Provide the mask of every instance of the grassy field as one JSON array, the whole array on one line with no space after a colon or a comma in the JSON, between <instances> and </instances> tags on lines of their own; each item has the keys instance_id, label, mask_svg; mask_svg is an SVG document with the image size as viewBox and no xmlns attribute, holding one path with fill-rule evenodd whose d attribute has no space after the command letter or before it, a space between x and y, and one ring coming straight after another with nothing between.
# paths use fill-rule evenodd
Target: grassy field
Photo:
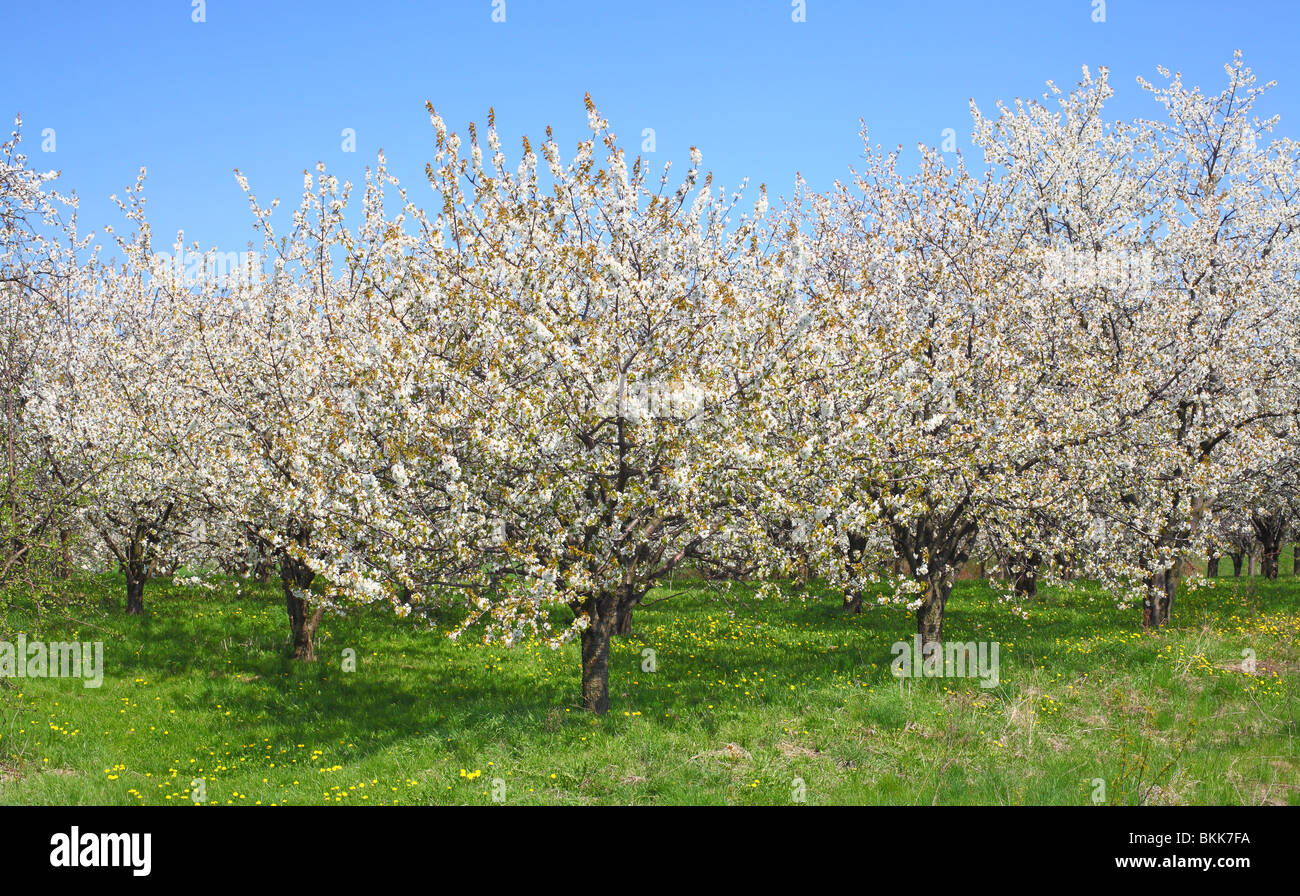
<instances>
[{"instance_id":1,"label":"grassy field","mask_svg":"<svg viewBox=\"0 0 1300 896\"><path fill-rule=\"evenodd\" d=\"M1300 659L1300 582L1227 579L1180 597L1168 630L1143 635L1136 611L1121 611L1095 590L1045 590L1025 620L1013 617L982 582L961 583L949 604L947 639L1000 642L1000 684L991 689L968 677L900 682L890 675L891 643L912 637L914 622L902 608L871 608L859 616L844 615L835 596L760 603L699 588L637 612L633 634L617 641L611 665L611 713L599 719L579 709L577 646L555 652L541 646L505 650L458 642L376 610L325 620L318 663L285 660L287 622L277 588L228 580L216 592L155 581L147 591L145 617L123 616L121 581L108 577L77 583L77 601L38 620L11 605L0 620L0 639L104 641L106 677L97 690L68 679L0 680L0 804L192 804L191 785L200 778L207 805L244 804L530 803L879 804L1300 803L1296 694ZM355 650L356 671L343 671L344 649ZM642 671L646 647L653 649L657 670ZM1243 650L1253 650L1257 663L1243 667Z\"/></svg>"}]
</instances>

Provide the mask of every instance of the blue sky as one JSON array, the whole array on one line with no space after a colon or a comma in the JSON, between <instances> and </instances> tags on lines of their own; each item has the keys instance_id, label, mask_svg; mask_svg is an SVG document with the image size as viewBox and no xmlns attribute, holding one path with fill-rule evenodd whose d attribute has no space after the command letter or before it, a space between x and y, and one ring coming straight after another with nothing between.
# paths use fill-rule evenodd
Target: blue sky
<instances>
[{"instance_id":1,"label":"blue sky","mask_svg":"<svg viewBox=\"0 0 1300 896\"><path fill-rule=\"evenodd\" d=\"M681 170L693 143L724 185L766 182L773 195L788 194L796 171L822 189L859 157L858 119L885 145L939 144L947 127L968 147L970 97L989 110L997 100L1040 96L1048 79L1069 87L1084 66L1109 66L1116 91L1112 118L1156 111L1134 82L1163 64L1214 93L1223 83L1222 66L1239 47L1261 79L1278 81L1264 108L1282 116L1279 134L1300 138L1300 4L1289 2L1106 2L1104 22L1093 22L1094 0L890 2L805 1L806 21L792 22L792 0L643 0L504 0L505 22L493 22L494 0L447 2L257 2L206 0L204 23L193 22L191 0L160 0L20 3L4 0L5 60L0 76L0 115L24 115L24 146L35 167L61 169L60 189L81 195L83 229L121 220L107 196L124 192L145 165L151 224L163 244L179 229L206 249L241 250L253 235L250 214L231 171L240 167L263 202L275 196L295 207L304 170L321 160L342 179L359 180L382 146L393 171L418 199L430 196L422 172L433 142L423 102L430 99L454 130L495 108L506 148L552 124L566 151L586 132L582 94L588 90L631 152L639 150L643 128L655 129L657 163L672 159ZM356 129L356 152L342 151L342 129ZM41 153L41 131L54 128L55 152Z\"/></svg>"}]
</instances>

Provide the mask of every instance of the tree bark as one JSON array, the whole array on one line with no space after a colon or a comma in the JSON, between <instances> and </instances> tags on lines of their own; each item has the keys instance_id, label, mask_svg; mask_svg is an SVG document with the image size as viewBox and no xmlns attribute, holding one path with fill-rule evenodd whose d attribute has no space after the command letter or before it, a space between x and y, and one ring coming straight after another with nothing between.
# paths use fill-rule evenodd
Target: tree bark
<instances>
[{"instance_id":1,"label":"tree bark","mask_svg":"<svg viewBox=\"0 0 1300 896\"><path fill-rule=\"evenodd\" d=\"M1242 573L1243 557L1242 552L1236 552L1231 555L1233 566L1233 573L1234 577L1240 577Z\"/></svg>"},{"instance_id":2,"label":"tree bark","mask_svg":"<svg viewBox=\"0 0 1300 896\"><path fill-rule=\"evenodd\" d=\"M1206 573L1209 578L1218 577L1218 568L1220 559L1220 555L1214 552L1210 552L1207 557L1207 562Z\"/></svg>"},{"instance_id":3,"label":"tree bark","mask_svg":"<svg viewBox=\"0 0 1300 896\"><path fill-rule=\"evenodd\" d=\"M1265 579L1277 579L1278 575L1278 555L1282 553L1282 545L1273 544L1264 546L1264 556L1260 561L1260 572L1264 573Z\"/></svg>"},{"instance_id":4,"label":"tree bark","mask_svg":"<svg viewBox=\"0 0 1300 896\"><path fill-rule=\"evenodd\" d=\"M128 615L143 615L143 597L145 586L149 576L149 565L145 558L145 542L143 537L138 531L127 546L126 562L121 565L126 579L127 593L126 611Z\"/></svg>"},{"instance_id":5,"label":"tree bark","mask_svg":"<svg viewBox=\"0 0 1300 896\"><path fill-rule=\"evenodd\" d=\"M581 633L582 699L584 709L597 714L606 714L610 707L608 682L610 647L613 632L617 625L621 601L618 593L608 593L589 598L581 608L588 616L588 625Z\"/></svg>"},{"instance_id":6,"label":"tree bark","mask_svg":"<svg viewBox=\"0 0 1300 896\"><path fill-rule=\"evenodd\" d=\"M315 661L314 638L324 611L322 606L312 611L307 596L315 575L306 564L286 557L280 564L282 582L290 624L292 651L292 658L307 661Z\"/></svg>"},{"instance_id":7,"label":"tree bark","mask_svg":"<svg viewBox=\"0 0 1300 896\"><path fill-rule=\"evenodd\" d=\"M126 573L126 580L127 594L126 611L128 615L143 615L143 596L147 579L147 574L142 565L133 564L127 564Z\"/></svg>"},{"instance_id":8,"label":"tree bark","mask_svg":"<svg viewBox=\"0 0 1300 896\"><path fill-rule=\"evenodd\" d=\"M1261 572L1267 579L1274 580L1278 578L1279 570L1279 559L1281 544L1275 541L1264 544L1261 560Z\"/></svg>"},{"instance_id":9,"label":"tree bark","mask_svg":"<svg viewBox=\"0 0 1300 896\"><path fill-rule=\"evenodd\" d=\"M861 612L863 604L863 593L860 591L845 592L843 606L844 610L852 614L856 614Z\"/></svg>"},{"instance_id":10,"label":"tree bark","mask_svg":"<svg viewBox=\"0 0 1300 896\"><path fill-rule=\"evenodd\" d=\"M928 646L932 643L941 644L944 611L951 589L951 584L947 576L943 574L927 578L921 606L918 611L917 619L923 654L927 652Z\"/></svg>"},{"instance_id":11,"label":"tree bark","mask_svg":"<svg viewBox=\"0 0 1300 896\"><path fill-rule=\"evenodd\" d=\"M1143 604L1143 628L1151 629L1165 625L1169 621L1174 597L1176 593L1180 576L1176 564L1174 568L1159 572L1152 576L1148 584L1148 593Z\"/></svg>"},{"instance_id":12,"label":"tree bark","mask_svg":"<svg viewBox=\"0 0 1300 896\"><path fill-rule=\"evenodd\" d=\"M590 627L582 632L581 639L582 667L582 697L584 709L597 714L606 714L610 706L608 686L608 667L611 636L609 627Z\"/></svg>"},{"instance_id":13,"label":"tree bark","mask_svg":"<svg viewBox=\"0 0 1300 896\"><path fill-rule=\"evenodd\" d=\"M1012 557L1011 563L1015 593L1020 597L1031 599L1037 597L1037 568L1042 559L1039 554L1035 553L1027 556Z\"/></svg>"},{"instance_id":14,"label":"tree bark","mask_svg":"<svg viewBox=\"0 0 1300 896\"><path fill-rule=\"evenodd\" d=\"M623 604L621 603L617 609L614 633L621 636L630 634L632 631L632 622L634 605L630 603Z\"/></svg>"}]
</instances>

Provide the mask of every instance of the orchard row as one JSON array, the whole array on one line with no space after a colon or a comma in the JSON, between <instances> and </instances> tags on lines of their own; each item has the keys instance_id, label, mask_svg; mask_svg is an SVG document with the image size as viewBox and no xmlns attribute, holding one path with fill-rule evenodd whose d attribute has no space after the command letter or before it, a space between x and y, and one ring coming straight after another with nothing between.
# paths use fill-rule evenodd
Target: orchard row
<instances>
[{"instance_id":1,"label":"orchard row","mask_svg":"<svg viewBox=\"0 0 1300 896\"><path fill-rule=\"evenodd\" d=\"M653 588L684 566L726 581L815 577L844 592L847 604L903 602L915 609L922 641L939 642L953 577L974 557L1001 561L1010 613L1041 579L1098 578L1149 627L1165 623L1188 557L1233 551L1233 539L1287 525L1297 477L1300 337L1298 152L1255 107L1264 90L1238 56L1220 93L1203 93L1164 71L1162 84L1141 83L1158 114L1136 122L1108 121L1106 71L1035 101L972 114L978 164L922 147L914 159L864 143L865 159L850 179L820 193L799 183L788 201L724 191L701 171L698 152L682 177L627 155L588 99L589 136L567 157L550 135L507 156L494 122L456 134L432 110L434 208L418 206L379 161L357 190L317 167L288 218L244 187L263 246L220 272L182 238L158 245L144 215L143 177L119 204L127 221L104 250L79 234L67 204L19 153L18 134L0 152L7 439L4 574L10 584L62 563L122 567L130 612L140 612L149 575L182 564L281 577L295 656L309 660L322 614L376 601L432 619L459 607L460 633L502 643L580 639L584 705L607 710L609 641Z\"/></svg>"}]
</instances>

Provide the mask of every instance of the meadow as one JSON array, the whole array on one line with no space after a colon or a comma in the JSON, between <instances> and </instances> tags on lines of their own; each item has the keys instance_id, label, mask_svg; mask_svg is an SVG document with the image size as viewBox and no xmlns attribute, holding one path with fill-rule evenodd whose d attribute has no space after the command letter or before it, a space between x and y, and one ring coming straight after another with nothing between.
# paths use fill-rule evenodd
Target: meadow
<instances>
[{"instance_id":1,"label":"meadow","mask_svg":"<svg viewBox=\"0 0 1300 896\"><path fill-rule=\"evenodd\" d=\"M1300 653L1300 587L1287 562L1282 579L1226 578L1179 596L1169 627L1143 633L1136 610L1120 610L1096 587L1043 588L1025 620L1011 614L985 582L960 582L948 606L946 639L999 642L1000 682L984 688L978 678L895 679L890 644L912 638L916 621L904 607L886 606L847 615L834 594L790 588L790 600L756 601L744 585L725 590L683 582L635 614L632 634L616 638L611 661L611 712L603 718L581 711L577 645L554 651L538 644L506 649L449 639L418 621L375 609L325 619L315 664L287 659L285 611L278 584L214 578L215 589L160 580L150 584L143 617L123 616L121 577L80 577L57 607L40 611L19 596L9 600L0 621L0 639L104 641L104 680L97 689L69 679L0 679L0 804L145 804L202 805L351 804L1300 804L1296 698Z\"/></svg>"}]
</instances>

